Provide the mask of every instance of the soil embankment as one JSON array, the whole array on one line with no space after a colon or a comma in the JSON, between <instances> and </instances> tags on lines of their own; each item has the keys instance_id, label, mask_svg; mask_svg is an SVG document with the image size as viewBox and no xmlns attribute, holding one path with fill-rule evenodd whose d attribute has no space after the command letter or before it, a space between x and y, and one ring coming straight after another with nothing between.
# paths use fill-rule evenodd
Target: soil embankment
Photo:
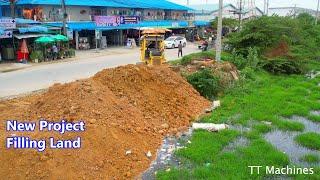
<instances>
[{"instance_id":1,"label":"soil embankment","mask_svg":"<svg viewBox=\"0 0 320 180\"><path fill-rule=\"evenodd\" d=\"M200 115L205 108L209 107L210 102L202 97L180 76L166 67L129 66L103 70L91 78L66 84L57 84L51 87L47 92L22 98L9 100L0 102L0 119L2 124L0 128L0 160L2 164L0 170L0 176L6 179L58 179L119 179L134 178L149 167L150 163L155 157L157 149L160 145L163 137L167 134L174 134L181 130L186 129L190 122ZM86 124L86 131L81 133L73 132L61 135L55 132L5 132L5 120L33 121L37 122L41 117L51 121L60 121L64 118L68 121L76 121L83 120ZM82 148L74 150L56 150L48 149L40 153L33 149L18 150L5 148L5 138L12 135L19 136L27 136L33 139L46 139L53 137L64 139L73 139L79 135L82 139ZM152 154L152 159L145 156L149 150Z\"/></svg>"}]
</instances>

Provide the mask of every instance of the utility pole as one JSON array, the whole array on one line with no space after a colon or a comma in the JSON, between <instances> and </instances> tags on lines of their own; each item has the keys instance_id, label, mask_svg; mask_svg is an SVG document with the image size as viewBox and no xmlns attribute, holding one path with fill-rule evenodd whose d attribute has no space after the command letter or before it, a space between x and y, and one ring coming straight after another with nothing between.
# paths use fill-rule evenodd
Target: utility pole
<instances>
[{"instance_id":1,"label":"utility pole","mask_svg":"<svg viewBox=\"0 0 320 180\"><path fill-rule=\"evenodd\" d=\"M216 59L217 61L221 61L222 42L222 20L223 4L223 0L219 0L219 5L218 22L217 34L216 45Z\"/></svg>"},{"instance_id":2,"label":"utility pole","mask_svg":"<svg viewBox=\"0 0 320 180\"><path fill-rule=\"evenodd\" d=\"M264 0L264 15L266 15L266 0Z\"/></svg>"},{"instance_id":3,"label":"utility pole","mask_svg":"<svg viewBox=\"0 0 320 180\"><path fill-rule=\"evenodd\" d=\"M242 6L243 8L242 0L240 0L239 5L239 28L241 31L242 25L242 15L243 10Z\"/></svg>"},{"instance_id":4,"label":"utility pole","mask_svg":"<svg viewBox=\"0 0 320 180\"><path fill-rule=\"evenodd\" d=\"M317 7L317 9L315 21L315 25L317 25L318 24L319 12L320 0L318 0Z\"/></svg>"},{"instance_id":5,"label":"utility pole","mask_svg":"<svg viewBox=\"0 0 320 180\"><path fill-rule=\"evenodd\" d=\"M10 8L11 18L13 18L14 20L15 16L15 8L16 0L10 0Z\"/></svg>"},{"instance_id":6,"label":"utility pole","mask_svg":"<svg viewBox=\"0 0 320 180\"><path fill-rule=\"evenodd\" d=\"M67 17L68 15L66 11L66 7L65 0L60 0L62 1L61 4L62 2L63 17L63 35L65 35L66 37L67 33L67 26L66 28L67 25L66 20L67 22Z\"/></svg>"},{"instance_id":7,"label":"utility pole","mask_svg":"<svg viewBox=\"0 0 320 180\"><path fill-rule=\"evenodd\" d=\"M294 4L294 12L293 17L296 18L297 14L297 7L296 9L297 5L298 4Z\"/></svg>"},{"instance_id":8,"label":"utility pole","mask_svg":"<svg viewBox=\"0 0 320 180\"><path fill-rule=\"evenodd\" d=\"M265 0L267 1L266 12L267 17L269 14L269 0Z\"/></svg>"}]
</instances>

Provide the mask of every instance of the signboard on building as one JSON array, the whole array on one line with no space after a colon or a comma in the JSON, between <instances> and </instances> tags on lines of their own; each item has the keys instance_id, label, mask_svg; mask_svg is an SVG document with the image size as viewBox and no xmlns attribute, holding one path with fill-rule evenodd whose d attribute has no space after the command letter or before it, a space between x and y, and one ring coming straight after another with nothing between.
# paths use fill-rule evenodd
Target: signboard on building
<instances>
[{"instance_id":1,"label":"signboard on building","mask_svg":"<svg viewBox=\"0 0 320 180\"><path fill-rule=\"evenodd\" d=\"M6 31L5 30L3 34L0 34L0 39L8 38L12 38L13 34L13 31L7 30Z\"/></svg>"},{"instance_id":2,"label":"signboard on building","mask_svg":"<svg viewBox=\"0 0 320 180\"><path fill-rule=\"evenodd\" d=\"M119 26L120 24L120 16L94 16L94 20L96 24L96 26L101 27L110 27Z\"/></svg>"},{"instance_id":3,"label":"signboard on building","mask_svg":"<svg viewBox=\"0 0 320 180\"><path fill-rule=\"evenodd\" d=\"M7 19L0 19L0 28L7 29L15 29L16 27L16 23L15 19L9 18Z\"/></svg>"},{"instance_id":4,"label":"signboard on building","mask_svg":"<svg viewBox=\"0 0 320 180\"><path fill-rule=\"evenodd\" d=\"M139 23L140 19L140 17L138 16L121 16L120 19L120 24L135 24Z\"/></svg>"}]
</instances>

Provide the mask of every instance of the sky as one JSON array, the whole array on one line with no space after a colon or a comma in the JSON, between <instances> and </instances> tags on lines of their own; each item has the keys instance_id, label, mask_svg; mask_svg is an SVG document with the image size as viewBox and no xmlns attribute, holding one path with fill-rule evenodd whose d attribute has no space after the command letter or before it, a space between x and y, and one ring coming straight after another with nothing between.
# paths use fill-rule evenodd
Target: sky
<instances>
[{"instance_id":1,"label":"sky","mask_svg":"<svg viewBox=\"0 0 320 180\"><path fill-rule=\"evenodd\" d=\"M302 7L316 10L317 6L317 1L319 0L269 0L270 2L269 8L270 7L277 7L292 6L292 7L296 5L298 7ZM190 0L190 4L205 4L206 2L206 0ZM263 10L263 8L264 0L256 0L256 5ZM185 5L187 4L187 0L170 0L170 1ZM231 3L236 5L237 0L224 0L224 3ZM219 3L219 0L208 0L208 4Z\"/></svg>"}]
</instances>

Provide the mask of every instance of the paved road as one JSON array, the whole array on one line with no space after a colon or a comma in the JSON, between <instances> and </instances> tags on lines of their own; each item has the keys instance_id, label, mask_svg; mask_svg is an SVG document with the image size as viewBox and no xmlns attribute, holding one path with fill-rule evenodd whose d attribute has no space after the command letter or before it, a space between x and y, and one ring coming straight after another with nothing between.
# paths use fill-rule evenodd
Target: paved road
<instances>
[{"instance_id":1,"label":"paved road","mask_svg":"<svg viewBox=\"0 0 320 180\"><path fill-rule=\"evenodd\" d=\"M47 88L55 83L64 83L69 82L80 79L87 78L92 76L101 70L106 68L110 68L130 64L136 64L139 60L139 49L134 50L130 50L120 49L121 54L119 53L112 53L105 55L94 57L83 58L79 57L79 60L74 61L49 64L34 66L24 69L16 71L4 73L0 73L0 98L19 95L32 92L38 90ZM167 49L166 52L166 56L168 60L172 60L177 59L177 49ZM189 44L184 50L184 54L189 54L198 51L196 46L193 44Z\"/></svg>"}]
</instances>

